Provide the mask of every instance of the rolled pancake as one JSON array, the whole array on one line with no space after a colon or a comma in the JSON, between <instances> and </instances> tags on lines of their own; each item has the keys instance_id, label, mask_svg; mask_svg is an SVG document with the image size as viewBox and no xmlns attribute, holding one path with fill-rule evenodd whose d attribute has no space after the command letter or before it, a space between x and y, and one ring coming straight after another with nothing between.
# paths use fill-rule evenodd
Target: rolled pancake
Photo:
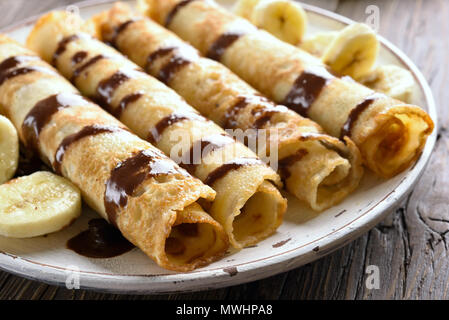
<instances>
[{"instance_id":1,"label":"rolled pancake","mask_svg":"<svg viewBox=\"0 0 449 320\"><path fill-rule=\"evenodd\" d=\"M146 0L147 5L146 13L200 50L203 54L221 62L246 81L271 99L286 106L302 115L310 118L322 126L326 132L336 137L349 136L359 148L365 164L376 173L384 177L391 177L411 166L419 157L427 139L434 127L433 121L425 111L418 107L378 94L347 77L339 78L329 73L321 61L302 50L279 40L265 31L258 29L245 19L235 16L211 1L195 0Z\"/></svg>"},{"instance_id":2,"label":"rolled pancake","mask_svg":"<svg viewBox=\"0 0 449 320\"><path fill-rule=\"evenodd\" d=\"M18 131L21 141L29 148L36 149L43 160L57 172L73 182L82 191L83 199L104 218L117 227L126 238L153 259L159 266L176 271L188 271L215 261L223 255L228 245L227 237L222 227L205 212L197 202L201 199L213 200L215 194L213 190L189 174L152 145L133 134L121 123L98 106L82 97L77 90L50 66L30 51L5 36L0 35L0 101L1 111L11 120ZM196 233L182 233L185 228L195 229Z\"/></svg>"},{"instance_id":3,"label":"rolled pancake","mask_svg":"<svg viewBox=\"0 0 449 320\"><path fill-rule=\"evenodd\" d=\"M203 115L226 129L265 130L267 139L256 146L255 151L261 156L271 156L271 152L276 152L279 163L278 171L283 179L287 190L316 210L320 211L329 208L342 200L357 187L363 173L360 154L352 141L348 140L346 145L337 139L324 134L320 126L283 106L277 105L262 96L254 89L222 65L212 60L200 57L195 49L171 32L148 19L134 14L128 5L117 3L113 8L93 18L99 35L104 41L111 44L149 73L167 84L183 97ZM172 70L169 77L166 70Z\"/></svg>"},{"instance_id":4,"label":"rolled pancake","mask_svg":"<svg viewBox=\"0 0 449 320\"><path fill-rule=\"evenodd\" d=\"M286 207L286 201L273 183L281 185L279 176L268 166L259 159L255 153L236 141L217 125L203 117L171 89L145 73L136 65L112 48L83 32L85 23L79 16L71 16L68 12L53 12L41 18L28 38L28 45L48 61L52 61L62 74L73 82L84 95L95 100L142 138L147 139L194 175L213 188L217 193L215 201L203 204L207 210L224 228L230 239L231 244L237 248L252 245L272 234L280 226ZM71 24L65 23L70 18Z\"/></svg>"}]
</instances>

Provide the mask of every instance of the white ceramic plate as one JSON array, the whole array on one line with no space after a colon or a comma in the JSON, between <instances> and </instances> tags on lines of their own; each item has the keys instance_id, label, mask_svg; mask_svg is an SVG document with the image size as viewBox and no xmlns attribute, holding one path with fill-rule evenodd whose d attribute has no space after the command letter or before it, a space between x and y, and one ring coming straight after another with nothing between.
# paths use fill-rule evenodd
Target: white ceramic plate
<instances>
[{"instance_id":1,"label":"white ceramic plate","mask_svg":"<svg viewBox=\"0 0 449 320\"><path fill-rule=\"evenodd\" d=\"M310 211L288 194L289 208L283 224L274 235L254 247L244 249L239 252L229 252L225 258L206 267L189 273L177 273L168 271L159 267L139 250L135 249L121 256L109 259L90 259L76 254L65 247L66 241L86 228L88 220L98 215L87 209L75 223L61 232L31 239L9 239L0 237L0 268L12 273L28 278L35 279L52 284L64 285L69 275L78 272L82 288L119 293L137 294L191 291L228 286L256 280L293 269L322 257L353 240L380 222L409 193L426 166L435 143L437 129L429 138L422 155L416 165L405 172L387 181L381 180L367 173L359 189L341 204L318 215ZM423 106L437 124L437 117L433 97L426 81L419 70L400 50L384 39L380 38L382 43L379 64L391 63L403 66L414 74L416 81L416 88L413 97L413 103ZM309 14L310 31L315 32L319 30L336 30L353 21L336 14L315 7L303 5ZM78 3L81 16L86 18L110 7L112 1L97 1ZM17 40L24 41L36 18L30 18L4 31ZM223 4L228 5L233 2L222 0Z\"/></svg>"}]
</instances>

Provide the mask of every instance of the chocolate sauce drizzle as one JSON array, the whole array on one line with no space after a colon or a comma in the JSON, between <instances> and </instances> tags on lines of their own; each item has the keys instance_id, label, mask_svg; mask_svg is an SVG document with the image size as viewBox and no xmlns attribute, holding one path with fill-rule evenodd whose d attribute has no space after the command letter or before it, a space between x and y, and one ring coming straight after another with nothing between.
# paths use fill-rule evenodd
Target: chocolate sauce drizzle
<instances>
[{"instance_id":1,"label":"chocolate sauce drizzle","mask_svg":"<svg viewBox=\"0 0 449 320\"><path fill-rule=\"evenodd\" d=\"M262 108L257 110L257 109L252 111L253 115L255 115L256 119L253 124L252 127L256 129L260 129L264 126L271 120L274 115L279 113L279 111L275 109Z\"/></svg>"},{"instance_id":2,"label":"chocolate sauce drizzle","mask_svg":"<svg viewBox=\"0 0 449 320\"><path fill-rule=\"evenodd\" d=\"M166 47L164 48L160 48L157 50L153 52L148 56L147 61L145 68L147 71L150 69L152 64L158 59L164 57L168 55L176 50L176 47Z\"/></svg>"},{"instance_id":3,"label":"chocolate sauce drizzle","mask_svg":"<svg viewBox=\"0 0 449 320\"><path fill-rule=\"evenodd\" d=\"M116 47L117 43L117 40L120 34L126 30L128 26L129 26L135 22L136 22L142 19L130 19L121 24L115 29L114 34L111 39L110 42L111 45L115 47Z\"/></svg>"},{"instance_id":4,"label":"chocolate sauce drizzle","mask_svg":"<svg viewBox=\"0 0 449 320\"><path fill-rule=\"evenodd\" d=\"M165 27L168 27L170 23L171 23L175 16L181 8L196 0L183 0L174 6L167 16L165 22Z\"/></svg>"},{"instance_id":5,"label":"chocolate sauce drizzle","mask_svg":"<svg viewBox=\"0 0 449 320\"><path fill-rule=\"evenodd\" d=\"M130 104L138 100L142 96L142 92L135 93L128 95L121 100L118 107L112 110L111 103L114 93L120 85L129 80L138 77L136 76L145 74L139 70L119 70L108 78L101 81L98 86L96 100L110 111L114 116L119 117L125 108ZM74 83L79 75L97 62L103 59L107 59L109 57L99 54L89 59L87 62L75 69L71 79L72 83ZM80 35L73 35L62 40L59 44L58 48L55 53L54 58L55 61L67 48L67 44L80 38ZM83 50L74 54L72 58L72 62L74 65L80 63L86 59L89 54ZM120 26L116 31L116 33L122 32L132 22L137 20L129 20Z\"/></svg>"},{"instance_id":6,"label":"chocolate sauce drizzle","mask_svg":"<svg viewBox=\"0 0 449 320\"><path fill-rule=\"evenodd\" d=\"M120 208L126 208L128 201L128 197L132 197L139 186L147 179L177 173L183 173L170 161L165 158L162 153L154 149L147 149L137 153L120 163L112 170L111 175L106 184L104 199L104 206L110 222L114 225L117 225L117 213Z\"/></svg>"},{"instance_id":7,"label":"chocolate sauce drizzle","mask_svg":"<svg viewBox=\"0 0 449 320\"><path fill-rule=\"evenodd\" d=\"M217 134L206 137L204 137L199 141L195 142L187 153L182 155L182 162L180 166L187 170L191 174L193 175L198 165L201 164L201 159L205 157L212 152L221 148L229 144L235 143L234 139L226 134Z\"/></svg>"},{"instance_id":8,"label":"chocolate sauce drizzle","mask_svg":"<svg viewBox=\"0 0 449 320\"><path fill-rule=\"evenodd\" d=\"M155 61L168 55L173 53L172 57L170 58L168 62L163 65L155 77L167 85L172 78L173 78L174 74L183 68L191 63L191 60L187 58L185 54L183 55L181 47L164 47L166 48L161 48L151 53L148 58L145 70L150 71L151 66Z\"/></svg>"},{"instance_id":9,"label":"chocolate sauce drizzle","mask_svg":"<svg viewBox=\"0 0 449 320\"><path fill-rule=\"evenodd\" d=\"M75 53L73 57L72 58L72 64L75 65L80 63L86 59L88 55L89 54L85 51L80 51L76 53Z\"/></svg>"},{"instance_id":10,"label":"chocolate sauce drizzle","mask_svg":"<svg viewBox=\"0 0 449 320\"><path fill-rule=\"evenodd\" d=\"M259 129L263 127L270 121L271 121L272 117L277 114L286 112L289 110L284 106L280 105L276 105L270 101L268 100L262 100L263 104L255 108L251 111L252 114L256 119L253 124L252 127L256 129Z\"/></svg>"},{"instance_id":11,"label":"chocolate sauce drizzle","mask_svg":"<svg viewBox=\"0 0 449 320\"><path fill-rule=\"evenodd\" d=\"M225 33L219 37L218 38L212 45L206 55L209 58L218 61L220 61L222 56L227 48L228 48L236 41L242 36L245 34L241 33L227 32L229 33Z\"/></svg>"},{"instance_id":12,"label":"chocolate sauce drizzle","mask_svg":"<svg viewBox=\"0 0 449 320\"><path fill-rule=\"evenodd\" d=\"M352 133L352 130L355 124L355 123L363 112L364 111L376 100L382 97L382 95L378 94L373 94L366 98L353 109L351 111L346 121L341 130L340 137L342 141L345 136L351 137Z\"/></svg>"},{"instance_id":13,"label":"chocolate sauce drizzle","mask_svg":"<svg viewBox=\"0 0 449 320\"><path fill-rule=\"evenodd\" d=\"M118 106L113 110L111 110L112 115L120 120L120 118L124 110L131 104L137 101L144 95L143 92L137 92L125 96L120 102Z\"/></svg>"},{"instance_id":14,"label":"chocolate sauce drizzle","mask_svg":"<svg viewBox=\"0 0 449 320\"><path fill-rule=\"evenodd\" d=\"M297 152L280 160L279 163L279 171L282 178L284 180L288 179L291 175L290 168L295 162L299 161L305 156L309 153L306 149L299 149Z\"/></svg>"},{"instance_id":15,"label":"chocolate sauce drizzle","mask_svg":"<svg viewBox=\"0 0 449 320\"><path fill-rule=\"evenodd\" d=\"M64 38L59 42L56 50L52 58L52 65L56 67L57 61L62 54L66 51L69 44L80 39L92 38L89 34L83 33L78 33L80 34L76 34L68 36ZM87 56L87 52L83 51L80 51L75 54L72 58L72 62L73 64L77 64L83 61Z\"/></svg>"},{"instance_id":16,"label":"chocolate sauce drizzle","mask_svg":"<svg viewBox=\"0 0 449 320\"><path fill-rule=\"evenodd\" d=\"M307 117L309 109L314 102L318 97L325 86L332 77L332 75L327 72L326 69L323 69L324 76L317 73L308 71L304 71L296 80L293 85L292 88L286 97L283 103L281 103L285 105L294 111L305 117Z\"/></svg>"},{"instance_id":17,"label":"chocolate sauce drizzle","mask_svg":"<svg viewBox=\"0 0 449 320\"><path fill-rule=\"evenodd\" d=\"M178 122L186 120L206 120L202 116L192 113L173 113L168 116L163 118L156 124L154 128L151 129L147 139L150 143L155 144L159 141L164 131L170 126Z\"/></svg>"},{"instance_id":18,"label":"chocolate sauce drizzle","mask_svg":"<svg viewBox=\"0 0 449 320\"><path fill-rule=\"evenodd\" d=\"M167 85L172 78L174 74L184 67L191 63L192 62L180 56L175 56L170 59L168 63L163 66L159 72L157 78L161 81Z\"/></svg>"},{"instance_id":19,"label":"chocolate sauce drizzle","mask_svg":"<svg viewBox=\"0 0 449 320\"><path fill-rule=\"evenodd\" d=\"M239 122L237 119L239 113L250 104L258 104L251 112L255 119L252 125L252 128L259 129L263 127L266 123L270 121L272 117L276 114L287 111L287 109L283 106L276 105L265 97L258 95L252 95L250 96L241 96L237 98L235 104L226 111L224 118L224 122L223 126L227 129L233 129L239 127Z\"/></svg>"},{"instance_id":20,"label":"chocolate sauce drizzle","mask_svg":"<svg viewBox=\"0 0 449 320\"><path fill-rule=\"evenodd\" d=\"M66 245L68 249L72 250L81 255L92 258L112 258L123 254L133 249L134 245L124 238L120 231L103 219L93 219L89 221L88 230L84 231L67 241Z\"/></svg>"},{"instance_id":21,"label":"chocolate sauce drizzle","mask_svg":"<svg viewBox=\"0 0 449 320\"><path fill-rule=\"evenodd\" d=\"M243 96L242 97L238 97L236 101L233 106L228 109L225 114L224 117L225 118L223 126L226 129L233 129L237 127L239 122L237 121L237 117L241 110L243 110L249 103L249 101L247 97Z\"/></svg>"},{"instance_id":22,"label":"chocolate sauce drizzle","mask_svg":"<svg viewBox=\"0 0 449 320\"><path fill-rule=\"evenodd\" d=\"M77 94L71 93L59 93L61 94L52 95L36 103L26 116L22 125L22 130L27 147L38 150L39 136L42 130L50 121L52 116L60 110L67 107L85 105L89 103L86 99Z\"/></svg>"},{"instance_id":23,"label":"chocolate sauce drizzle","mask_svg":"<svg viewBox=\"0 0 449 320\"><path fill-rule=\"evenodd\" d=\"M124 70L122 71L120 70L116 72L111 76L103 80L98 84L97 90L97 97L101 104L110 107L113 96L118 87L124 83L132 78L136 77L133 72L137 73L139 71L134 71Z\"/></svg>"},{"instance_id":24,"label":"chocolate sauce drizzle","mask_svg":"<svg viewBox=\"0 0 449 320\"><path fill-rule=\"evenodd\" d=\"M116 108L113 108L111 104L115 92L122 84L131 79L135 79L142 76L146 76L147 75L139 70L129 69L119 70L110 76L110 77L103 80L99 83L96 92L96 100L105 108L117 118L120 118L122 112L126 109L128 105L138 100L143 94L142 92L138 92L127 95L121 100Z\"/></svg>"},{"instance_id":25,"label":"chocolate sauce drizzle","mask_svg":"<svg viewBox=\"0 0 449 320\"><path fill-rule=\"evenodd\" d=\"M48 74L55 74L52 70L44 67L36 66L30 66L32 67L27 67L19 68L8 71L7 71L0 73L0 86L4 84L6 81L15 77L27 74L34 72L40 72Z\"/></svg>"},{"instance_id":26,"label":"chocolate sauce drizzle","mask_svg":"<svg viewBox=\"0 0 449 320\"><path fill-rule=\"evenodd\" d=\"M34 61L39 60L39 57L35 56L13 56L3 61L0 65L0 74L2 74L12 69L17 67L24 62L30 61Z\"/></svg>"},{"instance_id":27,"label":"chocolate sauce drizzle","mask_svg":"<svg viewBox=\"0 0 449 320\"><path fill-rule=\"evenodd\" d=\"M20 68L13 70L10 72L4 73L0 75L0 86L6 81L17 76L23 75L36 71L34 68L26 67L22 68Z\"/></svg>"},{"instance_id":28,"label":"chocolate sauce drizzle","mask_svg":"<svg viewBox=\"0 0 449 320\"><path fill-rule=\"evenodd\" d=\"M62 39L58 44L58 46L56 50L53 55L52 59L52 63L55 67L56 66L58 58L67 50L67 47L70 43L79 39L79 36L77 35L72 35Z\"/></svg>"},{"instance_id":29,"label":"chocolate sauce drizzle","mask_svg":"<svg viewBox=\"0 0 449 320\"><path fill-rule=\"evenodd\" d=\"M222 178L227 175L231 171L236 170L240 168L252 165L264 164L261 160L256 158L239 158L241 159L236 159L230 162L223 164L208 174L207 178L205 179L204 183L210 186L214 184L218 180Z\"/></svg>"},{"instance_id":30,"label":"chocolate sauce drizzle","mask_svg":"<svg viewBox=\"0 0 449 320\"><path fill-rule=\"evenodd\" d=\"M97 62L103 59L106 59L107 57L101 54L95 56L90 59L85 63L79 67L74 70L71 80L72 83L75 83L80 74L93 65Z\"/></svg>"},{"instance_id":31,"label":"chocolate sauce drizzle","mask_svg":"<svg viewBox=\"0 0 449 320\"><path fill-rule=\"evenodd\" d=\"M68 148L74 143L84 138L91 136L97 135L103 133L110 132L108 133L116 132L121 130L125 130L124 128L108 126L98 125L90 125L84 127L78 132L68 136L62 140L55 153L54 161L53 166L55 172L61 175L61 167L64 156Z\"/></svg>"}]
</instances>

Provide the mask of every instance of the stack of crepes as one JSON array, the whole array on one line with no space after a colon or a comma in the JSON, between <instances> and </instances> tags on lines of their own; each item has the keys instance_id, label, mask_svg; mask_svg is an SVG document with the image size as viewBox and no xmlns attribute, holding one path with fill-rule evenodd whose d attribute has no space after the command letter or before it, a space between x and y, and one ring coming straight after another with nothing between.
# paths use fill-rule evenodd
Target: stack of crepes
<instances>
[{"instance_id":1,"label":"stack of crepes","mask_svg":"<svg viewBox=\"0 0 449 320\"><path fill-rule=\"evenodd\" d=\"M320 211L339 203L357 187L363 174L360 155L358 150L350 139L346 139L345 143L325 134L320 126L283 106L277 105L267 99L221 64L199 56L198 51L171 32L147 18L135 14L128 5L116 3L113 8L93 18L98 36L115 47L145 70L171 87L206 117L212 120L225 129L258 130L259 143L256 148L249 146L263 156L267 151L270 156L277 154L274 158L279 159L279 171L288 191L307 203L315 210ZM266 140L261 139L264 129Z\"/></svg>"},{"instance_id":2,"label":"stack of crepes","mask_svg":"<svg viewBox=\"0 0 449 320\"><path fill-rule=\"evenodd\" d=\"M274 233L281 223L287 204L275 185L281 186L281 181L276 172L258 158L256 154L241 143L237 142L220 127L202 116L171 89L147 74L140 68L114 49L85 33L87 24L78 16L65 12L56 11L42 17L37 23L28 38L27 44L45 60L50 62L86 96L98 102L101 106L114 115L140 137L149 141L183 166L191 174L197 177L215 190L217 194L213 202L202 202L203 207L223 226L233 246L238 249L252 245ZM177 197L176 192L170 192L167 197Z\"/></svg>"},{"instance_id":3,"label":"stack of crepes","mask_svg":"<svg viewBox=\"0 0 449 320\"><path fill-rule=\"evenodd\" d=\"M149 143L132 134L128 128L90 101L82 97L76 89L50 66L29 50L5 36L0 36L0 111L12 121L22 141L28 148L37 150L44 161L58 173L70 180L81 190L84 200L104 218L116 226L127 239L138 247L162 267L178 271L188 271L207 264L223 256L228 246L228 239L221 225L211 218L197 202L202 199L214 200L215 192L187 172Z\"/></svg>"},{"instance_id":4,"label":"stack of crepes","mask_svg":"<svg viewBox=\"0 0 449 320\"><path fill-rule=\"evenodd\" d=\"M278 39L266 32L257 28L248 21L232 14L212 1L200 0L143 0L146 4L145 12L149 16L195 46L202 54L222 63L266 96L315 121L322 126L327 133L339 138L350 137L360 149L365 165L381 176L388 178L393 176L409 167L417 160L434 125L428 114L420 108L375 92L347 77L340 78L330 73L320 60L301 50Z\"/></svg>"}]
</instances>

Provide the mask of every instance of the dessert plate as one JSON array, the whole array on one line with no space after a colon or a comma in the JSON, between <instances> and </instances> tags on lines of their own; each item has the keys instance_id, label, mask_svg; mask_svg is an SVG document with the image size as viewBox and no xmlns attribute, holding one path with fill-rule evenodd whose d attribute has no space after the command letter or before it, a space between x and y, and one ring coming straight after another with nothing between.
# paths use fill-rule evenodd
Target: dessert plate
<instances>
[{"instance_id":1,"label":"dessert plate","mask_svg":"<svg viewBox=\"0 0 449 320\"><path fill-rule=\"evenodd\" d=\"M290 270L320 258L353 240L373 227L395 208L410 191L423 172L429 159L436 140L437 128L429 138L421 157L414 166L401 174L389 180L383 180L367 172L358 190L339 205L319 214L313 212L291 196L285 194L289 201L289 205L284 222L275 234L257 245L237 252L230 250L223 259L208 266L189 273L175 273L160 268L142 252L136 248L118 257L107 259L92 259L81 256L66 248L66 242L81 231L87 229L88 220L99 216L86 207L82 216L73 224L60 232L30 239L11 239L0 237L0 268L11 273L52 284L73 286L79 284L83 288L108 292L132 294L143 294L194 291L229 286L256 280ZM436 111L431 91L422 74L406 55L380 36L381 46L379 64L396 64L410 70L415 77L416 85L411 102L424 108L437 124ZM309 32L337 30L353 21L346 18L319 8L308 5L303 6L308 11L309 25ZM78 11L84 19L111 7L113 0L96 0L79 3L71 6L67 10ZM37 18L32 17L2 31L18 41L23 43ZM229 7L233 1L220 0L222 4Z\"/></svg>"}]
</instances>

